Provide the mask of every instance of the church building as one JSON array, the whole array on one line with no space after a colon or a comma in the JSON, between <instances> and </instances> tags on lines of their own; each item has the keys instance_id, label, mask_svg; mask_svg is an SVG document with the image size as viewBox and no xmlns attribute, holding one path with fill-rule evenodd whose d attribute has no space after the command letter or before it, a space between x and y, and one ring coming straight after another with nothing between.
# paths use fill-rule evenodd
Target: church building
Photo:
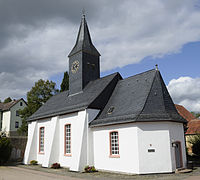
<instances>
[{"instance_id":1,"label":"church building","mask_svg":"<svg viewBox=\"0 0 200 180\"><path fill-rule=\"evenodd\" d=\"M184 133L184 125L187 121L181 117L177 111L171 98L158 68L154 69L123 79L119 73L115 73L104 77L100 77L100 54L93 44L90 35L85 17L83 14L81 21L80 27L75 45L69 55L69 90L60 93L52 97L36 112L28 119L28 139L24 159L24 163L28 165L31 160L36 160L44 167L49 167L54 163L60 163L61 167L66 167L73 171L83 171L86 165L94 166L98 170L125 173L137 174L160 173L166 173L173 172L177 169L186 167L186 155Z\"/></svg>"}]
</instances>

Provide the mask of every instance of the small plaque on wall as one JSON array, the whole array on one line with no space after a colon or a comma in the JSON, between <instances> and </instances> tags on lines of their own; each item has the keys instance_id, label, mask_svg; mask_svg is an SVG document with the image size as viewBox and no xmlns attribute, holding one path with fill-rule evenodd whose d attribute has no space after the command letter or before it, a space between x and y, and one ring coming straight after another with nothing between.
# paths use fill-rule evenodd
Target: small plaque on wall
<instances>
[{"instance_id":1,"label":"small plaque on wall","mask_svg":"<svg viewBox=\"0 0 200 180\"><path fill-rule=\"evenodd\" d=\"M155 152L155 149L148 149L148 152Z\"/></svg>"}]
</instances>

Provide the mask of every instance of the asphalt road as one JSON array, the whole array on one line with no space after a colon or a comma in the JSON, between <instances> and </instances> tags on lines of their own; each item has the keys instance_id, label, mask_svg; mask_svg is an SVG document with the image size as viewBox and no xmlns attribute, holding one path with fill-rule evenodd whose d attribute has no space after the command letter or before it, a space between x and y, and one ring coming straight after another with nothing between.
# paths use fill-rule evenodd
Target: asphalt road
<instances>
[{"instance_id":1,"label":"asphalt road","mask_svg":"<svg viewBox=\"0 0 200 180\"><path fill-rule=\"evenodd\" d=\"M26 169L24 169L16 167L10 167L0 166L0 180L84 180L82 179L65 176L59 175L43 172Z\"/></svg>"}]
</instances>

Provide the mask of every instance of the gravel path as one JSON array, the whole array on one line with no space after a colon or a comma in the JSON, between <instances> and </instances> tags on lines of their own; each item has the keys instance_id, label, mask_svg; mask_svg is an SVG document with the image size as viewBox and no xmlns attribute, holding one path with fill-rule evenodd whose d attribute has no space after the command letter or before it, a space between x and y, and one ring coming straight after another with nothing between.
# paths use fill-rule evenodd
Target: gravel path
<instances>
[{"instance_id":1,"label":"gravel path","mask_svg":"<svg viewBox=\"0 0 200 180\"><path fill-rule=\"evenodd\" d=\"M41 166L34 166L19 165L15 166L0 166L0 180L53 180L81 180L85 179L90 180L200 180L200 168L196 168L192 173L178 174L173 173L169 174L162 174L140 175L127 175L112 173L103 172L89 173L81 173L71 172L66 169L63 168L59 169L41 168Z\"/></svg>"},{"instance_id":2,"label":"gravel path","mask_svg":"<svg viewBox=\"0 0 200 180\"><path fill-rule=\"evenodd\" d=\"M48 173L46 172L36 171L31 169L27 169L16 167L7 167L3 166L1 167L0 168L0 180L56 180L82 180L82 179L65 176L57 174Z\"/></svg>"}]
</instances>

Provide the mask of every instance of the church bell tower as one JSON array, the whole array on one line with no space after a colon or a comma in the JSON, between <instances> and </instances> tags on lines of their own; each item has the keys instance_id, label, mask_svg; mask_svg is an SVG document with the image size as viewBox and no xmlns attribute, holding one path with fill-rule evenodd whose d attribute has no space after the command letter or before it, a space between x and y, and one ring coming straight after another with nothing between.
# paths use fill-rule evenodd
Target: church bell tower
<instances>
[{"instance_id":1,"label":"church bell tower","mask_svg":"<svg viewBox=\"0 0 200 180\"><path fill-rule=\"evenodd\" d=\"M69 60L69 93L70 95L82 92L84 88L89 82L97 79L100 78L100 70L99 59L100 55L99 53L92 43L92 42L87 24L85 17L83 13L80 26L77 38L75 45L69 55L68 54Z\"/></svg>"}]
</instances>

